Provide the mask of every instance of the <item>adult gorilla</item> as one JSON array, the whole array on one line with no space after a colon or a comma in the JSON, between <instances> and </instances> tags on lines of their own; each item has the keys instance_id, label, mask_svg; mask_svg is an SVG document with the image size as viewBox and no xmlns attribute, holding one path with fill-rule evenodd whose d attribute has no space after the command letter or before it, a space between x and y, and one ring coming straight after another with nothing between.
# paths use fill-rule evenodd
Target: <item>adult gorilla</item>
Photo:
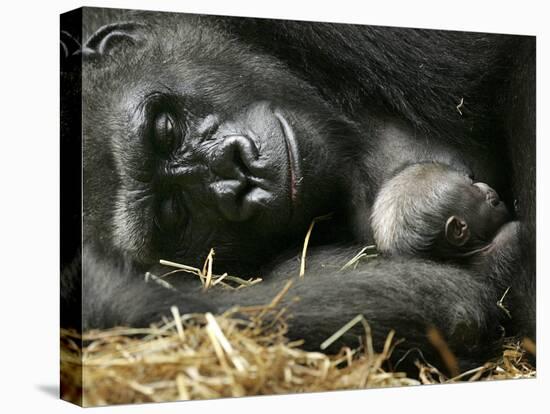
<instances>
[{"instance_id":1,"label":"adult gorilla","mask_svg":"<svg viewBox=\"0 0 550 414\"><path fill-rule=\"evenodd\" d=\"M64 33L64 91L82 84L83 178L83 298L77 271L62 275L62 323L91 328L118 324L143 325L157 319L175 303L184 312L221 311L235 304L263 304L270 301L290 277L297 280L297 253L310 221L317 216L331 212L334 218L317 227L305 278L296 281L285 298L301 297L291 308L290 337L306 339L306 347L313 348L357 314L363 314L372 326L375 340L379 345L392 327L405 341L400 351L419 347L428 358L437 358L426 339L426 327L437 327L465 368L487 357L502 336L503 326L507 335L534 335L534 192L534 39L526 37L312 23L86 9L61 19L67 32L82 12L84 45L73 53L69 45L79 36ZM431 160L447 163L495 187L510 205L515 202L526 232L521 262L494 278L434 262L380 259L344 273L337 269L371 239L367 219L373 198L381 183L406 164ZM211 247L216 251L215 269L241 275L263 275L261 284L235 293L216 289L200 293L196 281L181 283L182 294L143 283L143 273L156 269L160 257L191 265L200 265ZM72 112L78 122L80 100L64 94L62 139L73 146L79 129L67 119ZM62 263L70 263L79 234L65 218ZM513 319L495 305L508 286L512 286L506 302ZM62 177L64 196L79 176ZM81 298L84 305L82 322L77 309Z\"/></svg>"}]
</instances>

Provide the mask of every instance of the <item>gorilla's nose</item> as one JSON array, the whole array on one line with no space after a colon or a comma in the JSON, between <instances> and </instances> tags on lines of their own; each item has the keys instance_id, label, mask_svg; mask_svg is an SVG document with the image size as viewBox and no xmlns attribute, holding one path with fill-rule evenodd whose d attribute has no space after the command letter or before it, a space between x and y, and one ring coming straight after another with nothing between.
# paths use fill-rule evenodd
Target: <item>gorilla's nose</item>
<instances>
[{"instance_id":1,"label":"gorilla's nose","mask_svg":"<svg viewBox=\"0 0 550 414\"><path fill-rule=\"evenodd\" d=\"M474 183L474 186L478 187L485 195L488 201L490 201L492 205L497 205L500 203L500 199L497 192L491 187L490 186L486 184L481 182L476 182L478 183Z\"/></svg>"},{"instance_id":2,"label":"gorilla's nose","mask_svg":"<svg viewBox=\"0 0 550 414\"><path fill-rule=\"evenodd\" d=\"M271 197L270 193L263 188L263 180L257 176L261 175L262 168L258 159L258 150L252 141L248 137L240 135L230 135L224 137L211 160L210 167L216 178L209 186L215 199L218 209L225 218L231 221L245 221L251 218L255 212L267 203Z\"/></svg>"},{"instance_id":3,"label":"gorilla's nose","mask_svg":"<svg viewBox=\"0 0 550 414\"><path fill-rule=\"evenodd\" d=\"M210 165L212 171L222 179L234 179L239 181L243 181L248 177L253 177L257 169L258 151L256 147L250 139L244 136L238 135L230 135L224 137L222 141L218 146L212 159Z\"/></svg>"}]
</instances>

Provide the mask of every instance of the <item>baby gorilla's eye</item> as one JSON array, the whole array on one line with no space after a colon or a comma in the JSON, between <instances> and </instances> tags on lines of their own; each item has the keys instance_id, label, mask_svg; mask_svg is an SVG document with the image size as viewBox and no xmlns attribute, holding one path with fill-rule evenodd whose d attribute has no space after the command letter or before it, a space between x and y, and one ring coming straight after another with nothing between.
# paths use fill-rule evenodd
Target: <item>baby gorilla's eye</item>
<instances>
[{"instance_id":1,"label":"baby gorilla's eye","mask_svg":"<svg viewBox=\"0 0 550 414\"><path fill-rule=\"evenodd\" d=\"M157 115L154 124L153 138L155 146L164 153L170 153L175 147L178 140L178 136L174 118L171 114L165 112Z\"/></svg>"},{"instance_id":2,"label":"baby gorilla's eye","mask_svg":"<svg viewBox=\"0 0 550 414\"><path fill-rule=\"evenodd\" d=\"M491 205L491 206L495 207L499 205L500 204L500 200L497 198L499 197L493 198L488 197L488 200Z\"/></svg>"},{"instance_id":3,"label":"baby gorilla's eye","mask_svg":"<svg viewBox=\"0 0 550 414\"><path fill-rule=\"evenodd\" d=\"M493 207L495 207L499 205L500 203L500 199L498 195L495 191L490 188L488 188L486 195L486 199L489 204Z\"/></svg>"}]
</instances>

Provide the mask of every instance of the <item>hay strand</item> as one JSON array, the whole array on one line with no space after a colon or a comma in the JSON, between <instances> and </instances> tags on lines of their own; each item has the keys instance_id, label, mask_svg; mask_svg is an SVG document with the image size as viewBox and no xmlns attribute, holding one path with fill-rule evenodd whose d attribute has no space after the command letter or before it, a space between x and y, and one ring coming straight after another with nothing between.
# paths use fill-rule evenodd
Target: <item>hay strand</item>
<instances>
[{"instance_id":1,"label":"hay strand","mask_svg":"<svg viewBox=\"0 0 550 414\"><path fill-rule=\"evenodd\" d=\"M310 238L314 227L316 223L320 221L324 221L332 218L332 213L326 215L317 217L313 219L306 234L304 241L302 250L300 268L299 277L304 277L305 273L306 259L306 255L309 243Z\"/></svg>"}]
</instances>

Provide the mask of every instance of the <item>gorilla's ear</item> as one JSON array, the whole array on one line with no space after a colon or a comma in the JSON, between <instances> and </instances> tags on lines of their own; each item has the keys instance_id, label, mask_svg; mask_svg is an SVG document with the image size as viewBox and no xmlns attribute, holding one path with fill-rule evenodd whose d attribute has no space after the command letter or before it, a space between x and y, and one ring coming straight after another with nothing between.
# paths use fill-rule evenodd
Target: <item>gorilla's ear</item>
<instances>
[{"instance_id":1,"label":"gorilla's ear","mask_svg":"<svg viewBox=\"0 0 550 414\"><path fill-rule=\"evenodd\" d=\"M447 221L445 227L445 236L447 241L453 246L460 247L467 243L470 237L470 230L466 221L459 217L455 216L451 216Z\"/></svg>"},{"instance_id":2,"label":"gorilla's ear","mask_svg":"<svg viewBox=\"0 0 550 414\"><path fill-rule=\"evenodd\" d=\"M121 22L103 26L90 36L82 48L82 54L87 57L97 57L109 55L114 53L121 48L128 46L127 44L136 45L145 41L147 25L134 22Z\"/></svg>"},{"instance_id":3,"label":"gorilla's ear","mask_svg":"<svg viewBox=\"0 0 550 414\"><path fill-rule=\"evenodd\" d=\"M81 48L80 42L71 34L63 29L60 35L61 59L68 59L72 55L79 51Z\"/></svg>"}]
</instances>

